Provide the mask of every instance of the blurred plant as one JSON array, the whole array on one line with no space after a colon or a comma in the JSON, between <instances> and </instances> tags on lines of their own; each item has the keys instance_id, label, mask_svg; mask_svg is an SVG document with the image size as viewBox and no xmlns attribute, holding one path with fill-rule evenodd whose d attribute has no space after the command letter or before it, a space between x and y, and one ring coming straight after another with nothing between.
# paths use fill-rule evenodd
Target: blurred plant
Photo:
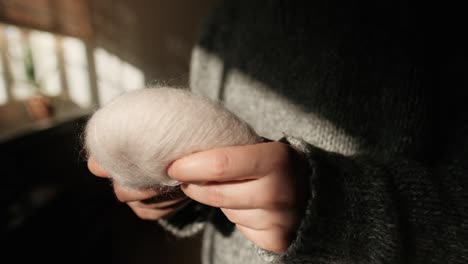
<instances>
[{"instance_id":1,"label":"blurred plant","mask_svg":"<svg viewBox=\"0 0 468 264\"><path fill-rule=\"evenodd\" d=\"M50 118L53 114L54 110L49 100L42 90L36 74L36 72L32 50L29 43L27 41L24 45L25 53L24 60L24 64L26 77L28 82L34 90L35 95L27 99L25 103L29 113L34 120L41 120Z\"/></svg>"},{"instance_id":2,"label":"blurred plant","mask_svg":"<svg viewBox=\"0 0 468 264\"><path fill-rule=\"evenodd\" d=\"M35 90L34 93L37 95L43 95L40 83L39 82L36 75L36 71L31 47L30 46L29 42L26 41L24 45L24 62L25 72L27 80Z\"/></svg>"}]
</instances>

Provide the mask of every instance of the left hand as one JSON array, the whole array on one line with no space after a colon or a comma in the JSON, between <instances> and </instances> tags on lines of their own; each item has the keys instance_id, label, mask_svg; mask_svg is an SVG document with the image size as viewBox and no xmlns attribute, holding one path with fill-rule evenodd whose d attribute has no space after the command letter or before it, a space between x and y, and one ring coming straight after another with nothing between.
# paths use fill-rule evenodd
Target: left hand
<instances>
[{"instance_id":1,"label":"left hand","mask_svg":"<svg viewBox=\"0 0 468 264\"><path fill-rule=\"evenodd\" d=\"M261 248L278 253L284 253L294 238L303 214L308 195L308 180L306 176L306 162L303 156L289 145L277 142L271 142L251 145L227 147L195 153L182 158L174 162L170 167L168 171L169 176L183 183L181 187L183 192L192 199L214 207L219 207L226 216L248 239Z\"/></svg>"},{"instance_id":2,"label":"left hand","mask_svg":"<svg viewBox=\"0 0 468 264\"><path fill-rule=\"evenodd\" d=\"M189 199L178 189L169 188L168 191L163 188L144 189L140 190L126 187L114 181L112 185L117 199L121 202L126 203L134 212L138 217L144 220L157 220L170 215L174 213L188 203ZM88 167L91 173L98 177L111 179L111 175L104 169L101 166L91 155L88 159Z\"/></svg>"}]
</instances>

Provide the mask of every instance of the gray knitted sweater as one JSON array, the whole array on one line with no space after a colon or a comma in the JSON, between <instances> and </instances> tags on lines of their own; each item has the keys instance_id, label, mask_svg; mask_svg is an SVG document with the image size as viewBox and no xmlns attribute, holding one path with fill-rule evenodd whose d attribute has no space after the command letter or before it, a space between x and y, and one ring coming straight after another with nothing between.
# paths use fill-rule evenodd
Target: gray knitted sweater
<instances>
[{"instance_id":1,"label":"gray knitted sweater","mask_svg":"<svg viewBox=\"0 0 468 264\"><path fill-rule=\"evenodd\" d=\"M373 1L349 1L345 4L331 1L317 1L306 4L299 1L259 0L255 1L225 1L213 12L193 53L191 73L191 86L194 91L223 101L227 107L246 121L262 136L277 140L285 135L289 143L307 154L311 163L310 177L311 197L296 238L285 254L275 255L257 248L236 230L220 211L194 202L169 219L161 220L161 224L176 235L187 236L199 231L204 231L203 263L239 263L468 263L468 133L466 55L464 43L460 42L456 18L434 23L425 17L426 11L393 1L378 4Z\"/></svg>"}]
</instances>

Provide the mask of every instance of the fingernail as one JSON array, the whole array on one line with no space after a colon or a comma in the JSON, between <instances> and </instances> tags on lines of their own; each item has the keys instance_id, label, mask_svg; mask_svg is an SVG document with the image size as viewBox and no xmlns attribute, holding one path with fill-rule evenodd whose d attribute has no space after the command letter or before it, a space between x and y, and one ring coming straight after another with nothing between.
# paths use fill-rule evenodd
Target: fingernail
<instances>
[{"instance_id":1,"label":"fingernail","mask_svg":"<svg viewBox=\"0 0 468 264\"><path fill-rule=\"evenodd\" d=\"M178 162L178 160L177 160L173 162L169 165L169 167L167 171L168 175L172 177L173 176L177 176L179 170L178 165L179 167L181 166L177 164Z\"/></svg>"},{"instance_id":2,"label":"fingernail","mask_svg":"<svg viewBox=\"0 0 468 264\"><path fill-rule=\"evenodd\" d=\"M182 175L186 176L186 174L190 174L191 172L196 170L200 167L200 163L198 159L192 157L190 158L182 158L178 160L175 161L170 167L168 172L171 176L175 176Z\"/></svg>"},{"instance_id":3,"label":"fingernail","mask_svg":"<svg viewBox=\"0 0 468 264\"><path fill-rule=\"evenodd\" d=\"M172 176L174 172L173 165L172 163L168 168L167 170L167 174L170 176Z\"/></svg>"}]
</instances>

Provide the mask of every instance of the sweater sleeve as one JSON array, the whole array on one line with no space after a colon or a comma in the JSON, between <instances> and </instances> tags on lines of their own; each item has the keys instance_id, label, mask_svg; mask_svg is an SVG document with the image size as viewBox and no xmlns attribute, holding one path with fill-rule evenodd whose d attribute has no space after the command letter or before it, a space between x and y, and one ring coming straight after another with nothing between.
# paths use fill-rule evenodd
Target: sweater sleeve
<instances>
[{"instance_id":1,"label":"sweater sleeve","mask_svg":"<svg viewBox=\"0 0 468 264\"><path fill-rule=\"evenodd\" d=\"M391 160L385 160L366 155L346 156L328 152L294 138L287 138L291 144L305 153L313 166L310 174L311 196L302 222L298 230L296 239L284 254L278 255L259 249L259 253L270 263L468 263L468 190L466 161L460 158L467 152L467 140L454 151L452 157L443 162L429 166L410 160L396 157Z\"/></svg>"},{"instance_id":2,"label":"sweater sleeve","mask_svg":"<svg viewBox=\"0 0 468 264\"><path fill-rule=\"evenodd\" d=\"M206 222L213 212L213 208L197 202L192 200L188 204L183 207L170 216L166 218L159 219L158 222L164 229L173 235L180 238L189 237L194 235L202 231L204 227Z\"/></svg>"}]
</instances>

